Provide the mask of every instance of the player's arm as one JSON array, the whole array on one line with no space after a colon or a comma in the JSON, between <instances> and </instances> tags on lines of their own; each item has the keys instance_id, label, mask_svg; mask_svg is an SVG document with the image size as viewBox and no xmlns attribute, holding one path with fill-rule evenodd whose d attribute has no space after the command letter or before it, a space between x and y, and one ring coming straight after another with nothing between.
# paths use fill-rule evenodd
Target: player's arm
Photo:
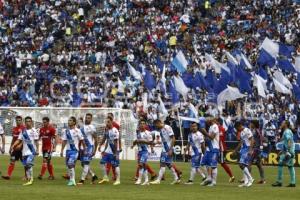
<instances>
[{"instance_id":1,"label":"player's arm","mask_svg":"<svg viewBox=\"0 0 300 200\"><path fill-rule=\"evenodd\" d=\"M249 139L250 141L249 154L252 154L253 152L253 147L255 142L253 137L252 135Z\"/></svg>"},{"instance_id":2,"label":"player's arm","mask_svg":"<svg viewBox=\"0 0 300 200\"><path fill-rule=\"evenodd\" d=\"M237 153L240 149L242 145L243 141L241 140L240 140L237 146L233 152L233 154L237 154Z\"/></svg>"},{"instance_id":3,"label":"player's arm","mask_svg":"<svg viewBox=\"0 0 300 200\"><path fill-rule=\"evenodd\" d=\"M117 139L114 139L114 144L115 148L112 148L113 154L116 158L117 160L118 158L118 153L117 155L118 151L117 153L117 147L119 142L119 138L115 138Z\"/></svg>"},{"instance_id":4,"label":"player's arm","mask_svg":"<svg viewBox=\"0 0 300 200\"><path fill-rule=\"evenodd\" d=\"M106 139L106 134L104 134L100 142L98 147L98 151L101 152L101 146L105 143Z\"/></svg>"},{"instance_id":5,"label":"player's arm","mask_svg":"<svg viewBox=\"0 0 300 200\"><path fill-rule=\"evenodd\" d=\"M66 140L62 140L62 143L60 156L63 157L63 152L65 147L67 143L67 141Z\"/></svg>"},{"instance_id":6,"label":"player's arm","mask_svg":"<svg viewBox=\"0 0 300 200\"><path fill-rule=\"evenodd\" d=\"M36 155L39 155L39 139L38 139L34 140L34 141L36 148Z\"/></svg>"},{"instance_id":7,"label":"player's arm","mask_svg":"<svg viewBox=\"0 0 300 200\"><path fill-rule=\"evenodd\" d=\"M205 146L205 142L202 142L201 145L201 149L203 154L204 154L206 150Z\"/></svg>"},{"instance_id":8,"label":"player's arm","mask_svg":"<svg viewBox=\"0 0 300 200\"><path fill-rule=\"evenodd\" d=\"M185 154L189 155L190 153L190 146L191 146L189 142L188 142L186 147L185 150Z\"/></svg>"},{"instance_id":9,"label":"player's arm","mask_svg":"<svg viewBox=\"0 0 300 200\"><path fill-rule=\"evenodd\" d=\"M216 137L216 133L208 134L209 133L205 130L207 129L201 128L200 127L200 131L203 135L211 140L212 140Z\"/></svg>"},{"instance_id":10,"label":"player's arm","mask_svg":"<svg viewBox=\"0 0 300 200\"><path fill-rule=\"evenodd\" d=\"M94 142L94 146L93 157L95 155L98 147L98 138L96 134L96 132L91 136L93 136Z\"/></svg>"},{"instance_id":11,"label":"player's arm","mask_svg":"<svg viewBox=\"0 0 300 200\"><path fill-rule=\"evenodd\" d=\"M175 142L175 136L173 135L170 136L171 140L170 148L168 154L170 156L174 155L173 154L173 149Z\"/></svg>"},{"instance_id":12,"label":"player's arm","mask_svg":"<svg viewBox=\"0 0 300 200\"><path fill-rule=\"evenodd\" d=\"M20 145L22 142L22 140L21 139L18 139L11 145L10 149L10 153L12 153L12 152L16 146Z\"/></svg>"}]
</instances>

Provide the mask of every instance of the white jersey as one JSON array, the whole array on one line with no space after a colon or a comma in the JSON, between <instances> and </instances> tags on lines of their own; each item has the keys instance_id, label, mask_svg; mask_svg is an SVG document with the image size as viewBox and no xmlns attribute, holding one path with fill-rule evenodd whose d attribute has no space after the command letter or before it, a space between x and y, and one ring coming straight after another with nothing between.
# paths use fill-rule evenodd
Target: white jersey
<instances>
[{"instance_id":1,"label":"white jersey","mask_svg":"<svg viewBox=\"0 0 300 200\"><path fill-rule=\"evenodd\" d=\"M39 140L39 136L38 131L34 128L30 128L32 129L25 129L19 134L18 139L22 141L23 143L22 155L25 156L33 155L35 154L37 150L36 148L35 141Z\"/></svg>"},{"instance_id":2,"label":"white jersey","mask_svg":"<svg viewBox=\"0 0 300 200\"><path fill-rule=\"evenodd\" d=\"M208 139L207 142L207 146L206 150L208 151L219 150L219 142L220 132L217 124L214 124L210 126L208 134L211 135L215 135L215 138L212 140Z\"/></svg>"},{"instance_id":3,"label":"white jersey","mask_svg":"<svg viewBox=\"0 0 300 200\"><path fill-rule=\"evenodd\" d=\"M172 129L169 125L164 125L164 127L159 131L162 144L162 152L168 152L170 149L172 140L172 136L174 136L174 133Z\"/></svg>"},{"instance_id":4,"label":"white jersey","mask_svg":"<svg viewBox=\"0 0 300 200\"><path fill-rule=\"evenodd\" d=\"M135 140L144 140L148 142L150 142L154 139L152 139L152 135L150 131L146 130L142 132L138 131L137 132ZM148 151L149 149L149 145L147 144L138 144L138 150L139 152L144 151Z\"/></svg>"},{"instance_id":5,"label":"white jersey","mask_svg":"<svg viewBox=\"0 0 300 200\"><path fill-rule=\"evenodd\" d=\"M4 134L4 130L2 125L0 123L0 135L3 135Z\"/></svg>"},{"instance_id":6,"label":"white jersey","mask_svg":"<svg viewBox=\"0 0 300 200\"><path fill-rule=\"evenodd\" d=\"M120 135L118 130L114 127L106 131L105 135L107 142L107 146L105 150L105 153L112 154L114 153L113 149L117 151L121 150L120 149L119 139ZM115 146L115 140L117 140L117 146Z\"/></svg>"},{"instance_id":7,"label":"white jersey","mask_svg":"<svg viewBox=\"0 0 300 200\"><path fill-rule=\"evenodd\" d=\"M79 149L79 142L84 139L83 135L80 129L76 128L72 129L66 129L64 130L61 138L63 141L67 141L66 148L68 150L78 151Z\"/></svg>"},{"instance_id":8,"label":"white jersey","mask_svg":"<svg viewBox=\"0 0 300 200\"><path fill-rule=\"evenodd\" d=\"M249 128L244 128L242 132L241 130L240 138L243 143L242 145L242 149L248 149L250 146L251 141L250 138L253 137L253 134Z\"/></svg>"},{"instance_id":9,"label":"white jersey","mask_svg":"<svg viewBox=\"0 0 300 200\"><path fill-rule=\"evenodd\" d=\"M96 127L92 124L88 124L90 125L83 125L83 128L80 129L83 135L85 143L87 147L94 145L94 137L96 133Z\"/></svg>"},{"instance_id":10,"label":"white jersey","mask_svg":"<svg viewBox=\"0 0 300 200\"><path fill-rule=\"evenodd\" d=\"M195 133L190 133L188 137L188 143L190 144L190 148L191 156L198 155L202 154L201 144L205 143L204 142L204 137L202 133L198 131Z\"/></svg>"}]
</instances>

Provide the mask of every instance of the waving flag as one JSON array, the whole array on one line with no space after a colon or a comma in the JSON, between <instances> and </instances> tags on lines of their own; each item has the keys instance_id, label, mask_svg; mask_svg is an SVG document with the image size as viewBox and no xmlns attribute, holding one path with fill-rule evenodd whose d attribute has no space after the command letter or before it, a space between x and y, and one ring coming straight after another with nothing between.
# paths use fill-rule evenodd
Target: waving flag
<instances>
[{"instance_id":1,"label":"waving flag","mask_svg":"<svg viewBox=\"0 0 300 200\"><path fill-rule=\"evenodd\" d=\"M288 57L286 58L290 58L293 56L291 55L294 50L295 52L295 48L293 46L289 46L282 43L279 43L279 54Z\"/></svg>"},{"instance_id":2,"label":"waving flag","mask_svg":"<svg viewBox=\"0 0 300 200\"><path fill-rule=\"evenodd\" d=\"M257 87L259 97L260 96L266 98L267 84L266 86L267 80L265 80L260 76L256 74L255 74L254 78L254 82L253 85Z\"/></svg>"},{"instance_id":3,"label":"waving flag","mask_svg":"<svg viewBox=\"0 0 300 200\"><path fill-rule=\"evenodd\" d=\"M161 90L163 94L165 94L167 89L166 90L166 85L165 70L165 64L163 67L162 74L160 82L161 86Z\"/></svg>"},{"instance_id":4,"label":"waving flag","mask_svg":"<svg viewBox=\"0 0 300 200\"><path fill-rule=\"evenodd\" d=\"M268 79L268 75L266 71L261 67L258 69L258 75L259 75L264 79Z\"/></svg>"},{"instance_id":5,"label":"waving flag","mask_svg":"<svg viewBox=\"0 0 300 200\"><path fill-rule=\"evenodd\" d=\"M201 73L199 72L198 71L195 75L194 79L193 80L193 88L196 89L198 87L205 90L208 90L209 88L206 83L206 82L203 77Z\"/></svg>"},{"instance_id":6,"label":"waving flag","mask_svg":"<svg viewBox=\"0 0 300 200\"><path fill-rule=\"evenodd\" d=\"M160 104L159 105L161 111L165 119L168 115L168 113L167 109L166 109L164 104L160 96L158 98Z\"/></svg>"},{"instance_id":7,"label":"waving flag","mask_svg":"<svg viewBox=\"0 0 300 200\"><path fill-rule=\"evenodd\" d=\"M192 88L193 86L193 81L194 77L193 79L193 74L189 72L185 72L182 74L182 78L184 82L187 87Z\"/></svg>"},{"instance_id":8,"label":"waving flag","mask_svg":"<svg viewBox=\"0 0 300 200\"><path fill-rule=\"evenodd\" d=\"M239 88L232 87L230 86L226 86L228 87L220 93L217 98L218 105L220 105L226 102L227 101L231 101L241 98L245 97L246 95L239 93L241 92L237 89Z\"/></svg>"},{"instance_id":9,"label":"waving flag","mask_svg":"<svg viewBox=\"0 0 300 200\"><path fill-rule=\"evenodd\" d=\"M244 68L247 69L252 69L253 68L249 61L247 57L242 53L240 56L239 65Z\"/></svg>"},{"instance_id":10,"label":"waving flag","mask_svg":"<svg viewBox=\"0 0 300 200\"><path fill-rule=\"evenodd\" d=\"M161 73L163 71L164 63L165 62L161 61L161 59L158 55L156 58L156 64L160 70Z\"/></svg>"},{"instance_id":11,"label":"waving flag","mask_svg":"<svg viewBox=\"0 0 300 200\"><path fill-rule=\"evenodd\" d=\"M276 58L278 56L279 52L279 45L271 40L270 40L267 36L260 47L260 49L263 49L270 55L274 58Z\"/></svg>"},{"instance_id":12,"label":"waving flag","mask_svg":"<svg viewBox=\"0 0 300 200\"><path fill-rule=\"evenodd\" d=\"M207 61L208 60L216 72L217 73L221 73L221 71L222 69L228 72L229 73L231 73L230 69L228 68L230 67L227 67L226 63L221 63L214 59L212 55L205 53L205 57Z\"/></svg>"},{"instance_id":13,"label":"waving flag","mask_svg":"<svg viewBox=\"0 0 300 200\"><path fill-rule=\"evenodd\" d=\"M276 80L283 85L290 89L292 88L292 84L291 83L282 73L283 72L277 71L273 74L273 75Z\"/></svg>"},{"instance_id":14,"label":"waving flag","mask_svg":"<svg viewBox=\"0 0 300 200\"><path fill-rule=\"evenodd\" d=\"M154 77L150 71L146 69L145 69L144 84L147 89L150 90L154 89L156 86L156 81Z\"/></svg>"},{"instance_id":15,"label":"waving flag","mask_svg":"<svg viewBox=\"0 0 300 200\"><path fill-rule=\"evenodd\" d=\"M300 56L299 56L295 58L295 64L294 67L295 69L299 74L300 70Z\"/></svg>"},{"instance_id":16,"label":"waving flag","mask_svg":"<svg viewBox=\"0 0 300 200\"><path fill-rule=\"evenodd\" d=\"M274 87L275 85L275 90L281 93L286 94L291 94L290 88L289 90L285 85L284 85L279 82L279 81L274 78L273 77Z\"/></svg>"},{"instance_id":17,"label":"waving flag","mask_svg":"<svg viewBox=\"0 0 300 200\"><path fill-rule=\"evenodd\" d=\"M295 84L293 84L293 91L292 89L293 93L293 94L298 101L300 101L300 88Z\"/></svg>"},{"instance_id":18,"label":"waving flag","mask_svg":"<svg viewBox=\"0 0 300 200\"><path fill-rule=\"evenodd\" d=\"M174 81L174 85L177 92L179 93L185 98L187 97L188 89L184 83L181 77L180 76L176 77L178 76L173 76Z\"/></svg>"},{"instance_id":19,"label":"waving flag","mask_svg":"<svg viewBox=\"0 0 300 200\"><path fill-rule=\"evenodd\" d=\"M279 68L280 68L285 71L290 72L295 72L295 68L294 67L290 62L289 60L285 59L278 59L277 62L278 60L278 64Z\"/></svg>"},{"instance_id":20,"label":"waving flag","mask_svg":"<svg viewBox=\"0 0 300 200\"><path fill-rule=\"evenodd\" d=\"M168 86L169 92L171 95L172 103L175 104L179 102L180 100L179 95L176 90L174 85L174 81L172 79L169 83L169 88Z\"/></svg>"},{"instance_id":21,"label":"waving flag","mask_svg":"<svg viewBox=\"0 0 300 200\"><path fill-rule=\"evenodd\" d=\"M274 66L276 62L275 58L270 55L265 49L261 49L259 55L258 60L257 58L257 63L258 63L260 67L267 65L270 67L273 67Z\"/></svg>"},{"instance_id":22,"label":"waving flag","mask_svg":"<svg viewBox=\"0 0 300 200\"><path fill-rule=\"evenodd\" d=\"M189 103L189 108L192 113L194 118L198 118L198 112L194 105L191 103Z\"/></svg>"},{"instance_id":23,"label":"waving flag","mask_svg":"<svg viewBox=\"0 0 300 200\"><path fill-rule=\"evenodd\" d=\"M185 57L183 53L181 52L183 51L179 51L175 57L174 57L172 61L172 65L176 68L178 72L182 73L186 71L187 69L188 62Z\"/></svg>"},{"instance_id":24,"label":"waving flag","mask_svg":"<svg viewBox=\"0 0 300 200\"><path fill-rule=\"evenodd\" d=\"M128 65L130 75L132 76L137 80L142 81L142 77L141 73L136 70L135 70L133 66L131 66L131 65L128 61L127 65Z\"/></svg>"},{"instance_id":25,"label":"waving flag","mask_svg":"<svg viewBox=\"0 0 300 200\"><path fill-rule=\"evenodd\" d=\"M238 61L228 52L226 50L226 53L225 53L227 57L228 62L229 62L236 66L238 65Z\"/></svg>"}]
</instances>

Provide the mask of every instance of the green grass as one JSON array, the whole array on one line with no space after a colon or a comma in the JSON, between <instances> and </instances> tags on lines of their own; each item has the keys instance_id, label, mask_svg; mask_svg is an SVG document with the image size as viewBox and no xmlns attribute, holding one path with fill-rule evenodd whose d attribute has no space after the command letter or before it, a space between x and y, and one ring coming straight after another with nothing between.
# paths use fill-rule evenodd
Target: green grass
<instances>
[{"instance_id":1,"label":"green grass","mask_svg":"<svg viewBox=\"0 0 300 200\"><path fill-rule=\"evenodd\" d=\"M97 200L100 199L120 199L124 200L131 199L148 200L170 199L174 200L189 199L199 199L238 200L257 199L262 200L269 199L274 200L299 199L300 195L300 188L273 188L269 185L276 180L277 167L265 167L267 180L267 184L263 185L254 185L250 188L238 188L236 183L229 184L227 176L222 168L219 168L217 186L213 188L199 186L200 180L198 176L194 185L185 185L183 184L171 186L172 176L168 170L166 176L167 180L160 185L155 185L143 187L134 185L132 179L134 175L136 163L135 161L121 161L121 180L122 184L119 186L112 186L111 183L106 185L94 185L86 184L82 186L72 187L66 187L66 181L61 178L61 175L65 173L65 167L63 158L53 158L56 177L56 181L41 180L35 179L34 185L27 187L22 186L23 181L21 179L24 173L21 163L17 162L15 170L12 179L8 181L4 180L0 180L0 200L39 200L56 199L73 200L82 199L86 200L93 199ZM190 167L188 163L177 163L178 167L184 171L183 181L187 180L189 176L189 171ZM3 173L6 173L6 168L10 158L6 156L0 156L0 168ZM37 158L35 163L34 172L35 178L39 174L41 163L41 158ZM98 162L100 160L93 160L92 167L100 178L101 172ZM234 173L238 180L241 176L241 172L236 165L232 165ZM79 178L81 173L81 166L77 162L76 177ZM288 184L288 172L285 168L285 176L284 185ZM258 179L257 169L253 168L253 176ZM158 163L151 163L155 170L158 170ZM300 168L296 168L297 177L299 181L299 169Z\"/></svg>"}]
</instances>

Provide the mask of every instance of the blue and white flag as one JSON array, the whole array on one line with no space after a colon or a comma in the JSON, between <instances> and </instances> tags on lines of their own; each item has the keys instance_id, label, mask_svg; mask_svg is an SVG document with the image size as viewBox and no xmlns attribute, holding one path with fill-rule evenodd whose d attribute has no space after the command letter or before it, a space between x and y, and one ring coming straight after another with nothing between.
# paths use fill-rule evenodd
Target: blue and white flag
<instances>
[{"instance_id":1,"label":"blue and white flag","mask_svg":"<svg viewBox=\"0 0 300 200\"><path fill-rule=\"evenodd\" d=\"M142 76L140 72L138 71L128 62L127 64L128 66L130 75L132 76L137 80L142 81Z\"/></svg>"},{"instance_id":2,"label":"blue and white flag","mask_svg":"<svg viewBox=\"0 0 300 200\"><path fill-rule=\"evenodd\" d=\"M275 42L274 42L267 37L266 37L262 44L261 43L260 49L263 49L270 55L274 58L276 58L279 54L279 44Z\"/></svg>"},{"instance_id":3,"label":"blue and white flag","mask_svg":"<svg viewBox=\"0 0 300 200\"><path fill-rule=\"evenodd\" d=\"M177 92L181 94L184 98L186 98L189 90L184 83L184 82L180 76L173 76L174 81L174 85Z\"/></svg>"},{"instance_id":4,"label":"blue and white flag","mask_svg":"<svg viewBox=\"0 0 300 200\"><path fill-rule=\"evenodd\" d=\"M176 68L178 72L182 73L186 71L187 70L188 62L185 57L182 51L179 51L175 57L174 57L172 61L172 65Z\"/></svg>"},{"instance_id":5,"label":"blue and white flag","mask_svg":"<svg viewBox=\"0 0 300 200\"><path fill-rule=\"evenodd\" d=\"M253 85L257 87L258 93L258 95L264 98L266 98L267 84L266 86L267 80L265 80L260 76L256 74L254 76L254 80Z\"/></svg>"}]
</instances>

